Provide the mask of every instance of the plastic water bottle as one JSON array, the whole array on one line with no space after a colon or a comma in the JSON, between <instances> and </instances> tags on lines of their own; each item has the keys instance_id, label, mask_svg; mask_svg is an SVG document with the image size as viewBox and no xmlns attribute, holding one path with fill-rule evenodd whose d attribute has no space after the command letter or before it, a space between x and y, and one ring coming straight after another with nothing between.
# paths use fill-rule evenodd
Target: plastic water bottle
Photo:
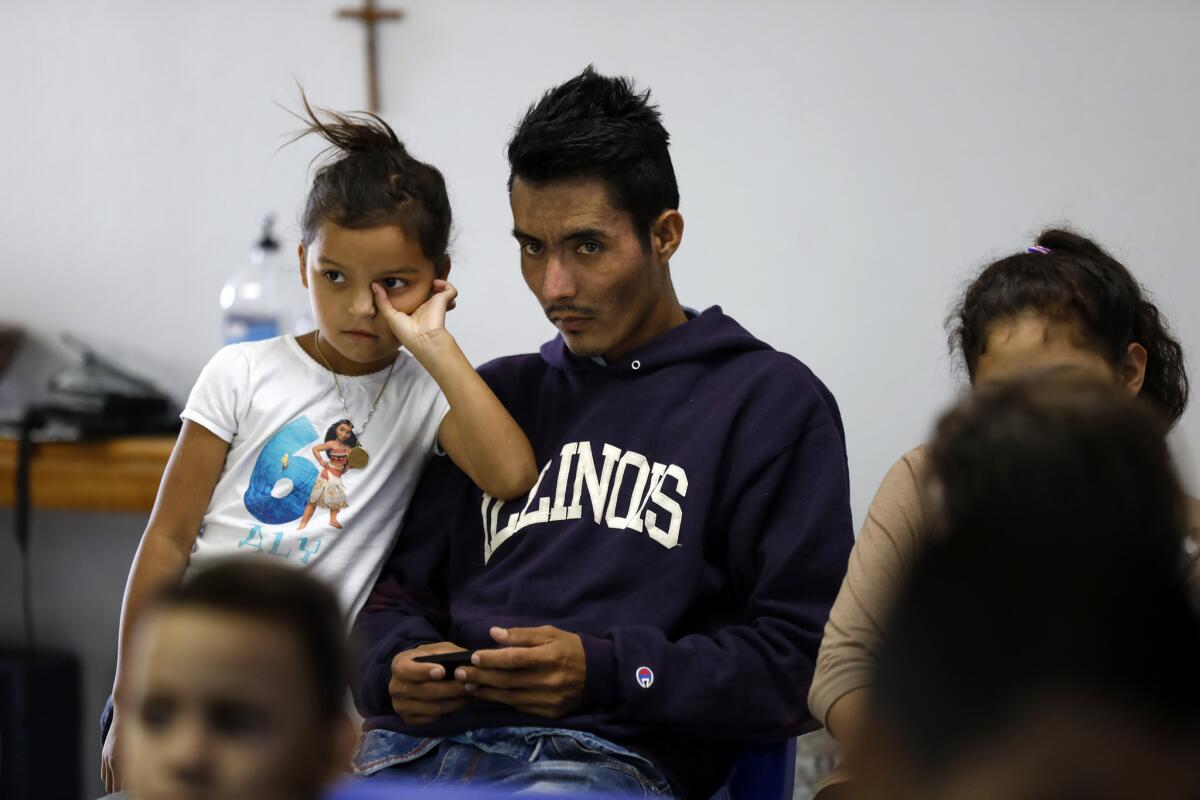
<instances>
[{"instance_id":1,"label":"plastic water bottle","mask_svg":"<svg viewBox=\"0 0 1200 800\"><path fill-rule=\"evenodd\" d=\"M274 216L269 214L264 218L261 235L252 250L249 263L230 277L220 292L223 337L226 344L267 339L286 333L294 333L296 312L290 308L295 302L285 302L284 284L286 268L278 240L273 235ZM293 280L298 283L299 279L292 270Z\"/></svg>"}]
</instances>

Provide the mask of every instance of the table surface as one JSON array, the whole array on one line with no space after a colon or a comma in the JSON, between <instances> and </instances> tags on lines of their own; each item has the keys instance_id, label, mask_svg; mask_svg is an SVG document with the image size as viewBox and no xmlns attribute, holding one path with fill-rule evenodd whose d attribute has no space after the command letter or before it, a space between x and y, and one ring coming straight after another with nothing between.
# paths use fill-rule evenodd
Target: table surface
<instances>
[{"instance_id":1,"label":"table surface","mask_svg":"<svg viewBox=\"0 0 1200 800\"><path fill-rule=\"evenodd\" d=\"M110 512L149 512L153 505L163 471L175 442L175 435L161 436L120 437L90 441L42 443L34 445L30 476L31 502L34 508ZM15 477L18 442L12 439L0 439L0 507L13 507L15 495Z\"/></svg>"}]
</instances>

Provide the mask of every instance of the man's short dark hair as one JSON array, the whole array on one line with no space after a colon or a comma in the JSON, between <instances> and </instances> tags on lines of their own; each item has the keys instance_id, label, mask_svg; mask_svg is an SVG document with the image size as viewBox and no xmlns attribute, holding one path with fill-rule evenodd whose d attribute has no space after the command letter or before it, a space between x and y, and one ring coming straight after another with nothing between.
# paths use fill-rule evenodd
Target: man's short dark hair
<instances>
[{"instance_id":1,"label":"man's short dark hair","mask_svg":"<svg viewBox=\"0 0 1200 800\"><path fill-rule=\"evenodd\" d=\"M514 177L533 184L579 179L599 179L606 185L613 205L629 214L638 237L648 245L651 222L664 210L679 208L679 192L668 148L669 137L656 106L650 103L650 91L637 92L631 79L599 75L590 64L579 75L552 89L529 108L509 143L510 191Z\"/></svg>"},{"instance_id":2,"label":"man's short dark hair","mask_svg":"<svg viewBox=\"0 0 1200 800\"><path fill-rule=\"evenodd\" d=\"M164 590L156 599L155 607L162 611L193 609L232 613L278 626L296 642L310 671L317 711L325 720L341 713L348 672L343 618L336 599L329 588L297 569L240 558L224 560L200 571L192 578Z\"/></svg>"}]
</instances>

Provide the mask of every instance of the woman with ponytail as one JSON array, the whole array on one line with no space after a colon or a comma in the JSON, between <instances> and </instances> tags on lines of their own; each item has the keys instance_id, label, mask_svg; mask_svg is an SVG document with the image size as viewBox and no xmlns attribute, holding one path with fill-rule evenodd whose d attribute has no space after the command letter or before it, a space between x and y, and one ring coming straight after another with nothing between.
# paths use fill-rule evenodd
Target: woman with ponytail
<instances>
[{"instance_id":1,"label":"woman with ponytail","mask_svg":"<svg viewBox=\"0 0 1200 800\"><path fill-rule=\"evenodd\" d=\"M538 474L527 438L467 360L444 325L457 293L449 282L451 210L441 172L411 156L390 127L376 116L314 111L304 98L301 136L315 134L327 141L329 158L315 172L301 221L297 276L309 293L318 328L306 334L232 345L218 352L201 373L182 414L184 422L128 579L122 613L113 706L106 710L102 776L110 792L120 788L117 757L128 637L149 595L224 557L259 558L305 568L336 590L348 621L358 612L393 544L423 469L436 450L444 453L488 495L509 500L527 493ZM330 510L328 522L310 522L317 505ZM330 434L321 436L329 419L338 419Z\"/></svg>"},{"instance_id":2,"label":"woman with ponytail","mask_svg":"<svg viewBox=\"0 0 1200 800\"><path fill-rule=\"evenodd\" d=\"M1182 348L1148 295L1128 270L1095 242L1068 230L1050 229L1041 233L1032 247L987 265L971 283L949 320L951 349L960 357L972 386L1036 368L1071 367L1097 376L1148 402L1170 427L1184 414L1190 392ZM921 545L931 537L933 509L925 492L926 454L923 446L907 452L888 472L875 496L851 554L848 571L826 627L809 698L810 709L851 756L862 734L882 619ZM1188 498L1192 539L1200 539L1200 503ZM819 798L836 798L836 783L849 774L839 769Z\"/></svg>"}]
</instances>

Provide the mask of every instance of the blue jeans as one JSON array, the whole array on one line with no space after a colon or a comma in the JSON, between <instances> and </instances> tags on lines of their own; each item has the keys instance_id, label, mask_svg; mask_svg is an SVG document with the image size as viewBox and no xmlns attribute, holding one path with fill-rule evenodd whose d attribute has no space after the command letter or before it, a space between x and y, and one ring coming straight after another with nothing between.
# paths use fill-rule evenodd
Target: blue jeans
<instances>
[{"instance_id":1,"label":"blue jeans","mask_svg":"<svg viewBox=\"0 0 1200 800\"><path fill-rule=\"evenodd\" d=\"M114 701L112 695L110 694L102 711L100 719L100 731L101 747L105 742L110 728L112 724L114 710L113 705Z\"/></svg>"},{"instance_id":2,"label":"blue jeans","mask_svg":"<svg viewBox=\"0 0 1200 800\"><path fill-rule=\"evenodd\" d=\"M354 770L357 775L403 778L429 783L456 784L474 783L533 793L606 793L645 798L669 798L671 790L666 778L647 759L595 735L573 730L531 727L505 728L474 730L438 738L419 738L385 730L364 731L354 758Z\"/></svg>"}]
</instances>

